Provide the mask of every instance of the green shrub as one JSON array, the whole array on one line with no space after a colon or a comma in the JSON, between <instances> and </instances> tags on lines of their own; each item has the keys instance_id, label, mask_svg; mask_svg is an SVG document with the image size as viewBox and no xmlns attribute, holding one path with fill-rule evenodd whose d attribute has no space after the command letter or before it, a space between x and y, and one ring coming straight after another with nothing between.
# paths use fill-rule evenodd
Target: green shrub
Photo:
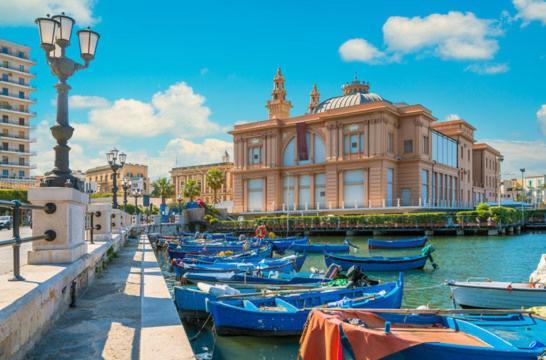
<instances>
[{"instance_id":1,"label":"green shrub","mask_svg":"<svg viewBox=\"0 0 546 360\"><path fill-rule=\"evenodd\" d=\"M0 200L5 200L9 201L18 200L22 202L28 202L27 197L27 190L19 189L0 189Z\"/></svg>"}]
</instances>

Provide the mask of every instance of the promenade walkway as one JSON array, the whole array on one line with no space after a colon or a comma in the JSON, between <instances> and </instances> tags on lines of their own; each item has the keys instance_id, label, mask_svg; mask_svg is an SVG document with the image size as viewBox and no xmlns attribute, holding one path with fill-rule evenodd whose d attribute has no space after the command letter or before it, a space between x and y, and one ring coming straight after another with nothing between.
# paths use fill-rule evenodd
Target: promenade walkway
<instances>
[{"instance_id":1,"label":"promenade walkway","mask_svg":"<svg viewBox=\"0 0 546 360\"><path fill-rule=\"evenodd\" d=\"M103 273L99 275L84 295L78 298L76 306L65 312L61 317L42 337L26 358L31 359L121 359L193 359L194 355L169 293L152 249L145 235L138 239L129 239Z\"/></svg>"}]
</instances>

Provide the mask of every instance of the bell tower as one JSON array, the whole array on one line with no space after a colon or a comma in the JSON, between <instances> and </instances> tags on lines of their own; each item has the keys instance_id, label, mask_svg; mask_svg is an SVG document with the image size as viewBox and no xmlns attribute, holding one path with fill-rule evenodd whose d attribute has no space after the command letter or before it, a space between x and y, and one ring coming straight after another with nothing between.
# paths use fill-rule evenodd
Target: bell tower
<instances>
[{"instance_id":1,"label":"bell tower","mask_svg":"<svg viewBox=\"0 0 546 360\"><path fill-rule=\"evenodd\" d=\"M284 77L282 74L280 66L274 78L274 84L272 94L272 99L268 101L266 106L269 111L269 119L281 119L290 117L290 110L292 106L291 102L286 100L286 92L284 84Z\"/></svg>"},{"instance_id":2,"label":"bell tower","mask_svg":"<svg viewBox=\"0 0 546 360\"><path fill-rule=\"evenodd\" d=\"M309 109L309 113L312 113L315 108L319 105L320 101L320 94L319 92L316 84L314 84L313 88L310 94L310 100Z\"/></svg>"}]
</instances>

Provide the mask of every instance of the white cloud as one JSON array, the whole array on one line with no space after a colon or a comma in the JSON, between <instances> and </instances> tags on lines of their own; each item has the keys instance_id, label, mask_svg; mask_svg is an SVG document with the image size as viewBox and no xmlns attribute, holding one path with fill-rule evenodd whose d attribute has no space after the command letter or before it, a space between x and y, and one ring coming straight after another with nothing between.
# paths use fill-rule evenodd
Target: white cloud
<instances>
[{"instance_id":1,"label":"white cloud","mask_svg":"<svg viewBox=\"0 0 546 360\"><path fill-rule=\"evenodd\" d=\"M99 20L93 17L92 10L96 0L0 0L0 25L13 26L34 26L34 20L38 17L42 17L48 14L54 15L63 12L70 16L74 17L79 26L87 26L95 23Z\"/></svg>"},{"instance_id":2,"label":"white cloud","mask_svg":"<svg viewBox=\"0 0 546 360\"><path fill-rule=\"evenodd\" d=\"M518 12L516 18L524 20L524 26L533 21L538 21L545 25L546 25L546 1L542 0L513 0L513 3Z\"/></svg>"},{"instance_id":3,"label":"white cloud","mask_svg":"<svg viewBox=\"0 0 546 360\"><path fill-rule=\"evenodd\" d=\"M233 150L233 145L232 141L227 141L211 138L206 138L200 143L193 142L182 138L177 138L168 142L163 152L163 154L171 158L175 158L178 157L180 166L208 163L220 162L225 151L232 154Z\"/></svg>"},{"instance_id":4,"label":"white cloud","mask_svg":"<svg viewBox=\"0 0 546 360\"><path fill-rule=\"evenodd\" d=\"M360 38L356 38L348 40L340 46L339 51L340 55L344 61L357 61L369 63L377 63L385 55L375 47L364 39Z\"/></svg>"},{"instance_id":5,"label":"white cloud","mask_svg":"<svg viewBox=\"0 0 546 360\"><path fill-rule=\"evenodd\" d=\"M504 158L502 165L502 171L503 177L511 177L508 175L518 174L520 168L525 168L528 174L546 174L546 167L544 161L544 155L546 152L546 141L521 141L499 140L486 140L484 141L498 150L503 154Z\"/></svg>"},{"instance_id":6,"label":"white cloud","mask_svg":"<svg viewBox=\"0 0 546 360\"><path fill-rule=\"evenodd\" d=\"M98 96L73 95L69 97L69 107L72 108L86 109L99 108L110 106L110 102L106 99L102 97Z\"/></svg>"},{"instance_id":7,"label":"white cloud","mask_svg":"<svg viewBox=\"0 0 546 360\"><path fill-rule=\"evenodd\" d=\"M449 114L443 119L446 121L456 120L460 119L460 116L457 114Z\"/></svg>"},{"instance_id":8,"label":"white cloud","mask_svg":"<svg viewBox=\"0 0 546 360\"><path fill-rule=\"evenodd\" d=\"M504 63L500 63L498 64L472 64L466 67L465 71L473 72L482 75L492 75L504 73L508 72L510 68L509 68L508 64Z\"/></svg>"},{"instance_id":9,"label":"white cloud","mask_svg":"<svg viewBox=\"0 0 546 360\"><path fill-rule=\"evenodd\" d=\"M193 89L184 82L180 82L171 86L165 91L154 94L150 103L132 99L118 99L109 107L93 109L89 114L90 123L102 132L110 134L118 134L122 133L128 136L139 137L151 137L167 133L182 137L192 137L209 135L223 131L219 125L209 120L210 109L204 105L205 98L193 92Z\"/></svg>"},{"instance_id":10,"label":"white cloud","mask_svg":"<svg viewBox=\"0 0 546 360\"><path fill-rule=\"evenodd\" d=\"M405 54L423 51L432 51L435 55L445 59L467 60L472 59L489 59L493 57L499 48L496 38L503 33L496 25L496 21L478 18L471 12L464 13L453 11L446 14L434 14L424 17L415 17L411 18L395 16L388 19L383 27L384 37L388 50L396 53Z\"/></svg>"},{"instance_id":11,"label":"white cloud","mask_svg":"<svg viewBox=\"0 0 546 360\"><path fill-rule=\"evenodd\" d=\"M546 136L546 104L543 104L537 112L536 114L539 125L540 130L542 134Z\"/></svg>"}]
</instances>

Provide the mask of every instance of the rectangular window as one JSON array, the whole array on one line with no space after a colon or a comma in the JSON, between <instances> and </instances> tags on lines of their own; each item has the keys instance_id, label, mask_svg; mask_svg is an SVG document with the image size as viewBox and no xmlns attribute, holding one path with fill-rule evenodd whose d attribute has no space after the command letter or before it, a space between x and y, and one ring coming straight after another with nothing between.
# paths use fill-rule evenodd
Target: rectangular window
<instances>
[{"instance_id":1,"label":"rectangular window","mask_svg":"<svg viewBox=\"0 0 546 360\"><path fill-rule=\"evenodd\" d=\"M6 95L7 96L9 94L8 89L9 88L2 88L2 95Z\"/></svg>"},{"instance_id":2,"label":"rectangular window","mask_svg":"<svg viewBox=\"0 0 546 360\"><path fill-rule=\"evenodd\" d=\"M429 137L427 136L423 136L423 153L427 155L429 154Z\"/></svg>"},{"instance_id":3,"label":"rectangular window","mask_svg":"<svg viewBox=\"0 0 546 360\"><path fill-rule=\"evenodd\" d=\"M428 181L429 171L427 170L421 170L421 204L424 205L428 204Z\"/></svg>"},{"instance_id":4,"label":"rectangular window","mask_svg":"<svg viewBox=\"0 0 546 360\"><path fill-rule=\"evenodd\" d=\"M20 85L25 85L25 79L23 78L19 78L18 80Z\"/></svg>"},{"instance_id":5,"label":"rectangular window","mask_svg":"<svg viewBox=\"0 0 546 360\"><path fill-rule=\"evenodd\" d=\"M312 207L311 200L311 177L308 175L300 175L299 178L298 188L299 192L298 197L299 204L298 205L299 209L303 209Z\"/></svg>"},{"instance_id":6,"label":"rectangular window","mask_svg":"<svg viewBox=\"0 0 546 360\"><path fill-rule=\"evenodd\" d=\"M409 139L410 140L404 140L404 153L412 153L413 151L413 140Z\"/></svg>"},{"instance_id":7,"label":"rectangular window","mask_svg":"<svg viewBox=\"0 0 546 360\"><path fill-rule=\"evenodd\" d=\"M401 188L401 206L410 206L411 204L411 189L407 188L403 188L402 190Z\"/></svg>"},{"instance_id":8,"label":"rectangular window","mask_svg":"<svg viewBox=\"0 0 546 360\"><path fill-rule=\"evenodd\" d=\"M387 152L390 153L394 153L394 136L392 132L388 132L387 137Z\"/></svg>"},{"instance_id":9,"label":"rectangular window","mask_svg":"<svg viewBox=\"0 0 546 360\"><path fill-rule=\"evenodd\" d=\"M9 170L5 169L3 169L2 172L2 177L6 178L9 177Z\"/></svg>"},{"instance_id":10,"label":"rectangular window","mask_svg":"<svg viewBox=\"0 0 546 360\"><path fill-rule=\"evenodd\" d=\"M2 163L6 164L9 163L9 158L7 156L3 156L2 159Z\"/></svg>"},{"instance_id":11,"label":"rectangular window","mask_svg":"<svg viewBox=\"0 0 546 360\"><path fill-rule=\"evenodd\" d=\"M391 207L393 206L393 192L394 173L394 169L388 167L387 172L387 197L386 206Z\"/></svg>"},{"instance_id":12,"label":"rectangular window","mask_svg":"<svg viewBox=\"0 0 546 360\"><path fill-rule=\"evenodd\" d=\"M25 159L23 158L19 158L19 165L25 165Z\"/></svg>"},{"instance_id":13,"label":"rectangular window","mask_svg":"<svg viewBox=\"0 0 546 360\"><path fill-rule=\"evenodd\" d=\"M436 206L437 204L437 199L436 201L437 193L437 174L438 173L434 172L432 174L432 180L431 193L432 191L431 198L431 204L432 206Z\"/></svg>"},{"instance_id":14,"label":"rectangular window","mask_svg":"<svg viewBox=\"0 0 546 360\"><path fill-rule=\"evenodd\" d=\"M19 125L24 126L25 124L25 119L23 118L19 118Z\"/></svg>"},{"instance_id":15,"label":"rectangular window","mask_svg":"<svg viewBox=\"0 0 546 360\"><path fill-rule=\"evenodd\" d=\"M247 181L248 205L248 211L263 211L263 201L264 179L252 179Z\"/></svg>"},{"instance_id":16,"label":"rectangular window","mask_svg":"<svg viewBox=\"0 0 546 360\"><path fill-rule=\"evenodd\" d=\"M313 205L318 205L318 208L325 208L326 206L326 178L325 174L315 174L314 178L315 186L315 202L318 203Z\"/></svg>"},{"instance_id":17,"label":"rectangular window","mask_svg":"<svg viewBox=\"0 0 546 360\"><path fill-rule=\"evenodd\" d=\"M24 65L19 65L19 71L24 72L25 72L25 68Z\"/></svg>"},{"instance_id":18,"label":"rectangular window","mask_svg":"<svg viewBox=\"0 0 546 360\"><path fill-rule=\"evenodd\" d=\"M20 152L25 152L25 148L24 144L19 144L19 148L18 146Z\"/></svg>"},{"instance_id":19,"label":"rectangular window","mask_svg":"<svg viewBox=\"0 0 546 360\"><path fill-rule=\"evenodd\" d=\"M25 93L23 91L19 91L19 98L21 99L25 99Z\"/></svg>"},{"instance_id":20,"label":"rectangular window","mask_svg":"<svg viewBox=\"0 0 546 360\"><path fill-rule=\"evenodd\" d=\"M8 123L9 121L9 119L7 115L2 115L2 122L4 123Z\"/></svg>"},{"instance_id":21,"label":"rectangular window","mask_svg":"<svg viewBox=\"0 0 546 360\"><path fill-rule=\"evenodd\" d=\"M19 178L24 178L25 176L25 172L22 170L20 170L19 173Z\"/></svg>"},{"instance_id":22,"label":"rectangular window","mask_svg":"<svg viewBox=\"0 0 546 360\"><path fill-rule=\"evenodd\" d=\"M3 142L5 143L2 143L2 146L3 150L8 150L8 148L9 144L7 142Z\"/></svg>"},{"instance_id":23,"label":"rectangular window","mask_svg":"<svg viewBox=\"0 0 546 360\"><path fill-rule=\"evenodd\" d=\"M344 183L344 202L345 208L356 208L364 206L364 200L365 188L364 184L365 180L365 174L364 170L352 170L348 171L345 171L343 179Z\"/></svg>"},{"instance_id":24,"label":"rectangular window","mask_svg":"<svg viewBox=\"0 0 546 360\"><path fill-rule=\"evenodd\" d=\"M9 80L8 75L9 74L3 73L2 75L2 79L3 81L7 81Z\"/></svg>"},{"instance_id":25,"label":"rectangular window","mask_svg":"<svg viewBox=\"0 0 546 360\"><path fill-rule=\"evenodd\" d=\"M256 147L252 147L249 149L248 162L250 164L260 164L261 162L261 147L258 147L254 146Z\"/></svg>"},{"instance_id":26,"label":"rectangular window","mask_svg":"<svg viewBox=\"0 0 546 360\"><path fill-rule=\"evenodd\" d=\"M286 208L286 209L291 210L290 209L294 210L294 204L295 200L294 193L295 181L296 181L294 176L285 176L283 180L283 185L284 201Z\"/></svg>"},{"instance_id":27,"label":"rectangular window","mask_svg":"<svg viewBox=\"0 0 546 360\"><path fill-rule=\"evenodd\" d=\"M2 47L2 53L6 54L10 53L9 52L7 47Z\"/></svg>"}]
</instances>

